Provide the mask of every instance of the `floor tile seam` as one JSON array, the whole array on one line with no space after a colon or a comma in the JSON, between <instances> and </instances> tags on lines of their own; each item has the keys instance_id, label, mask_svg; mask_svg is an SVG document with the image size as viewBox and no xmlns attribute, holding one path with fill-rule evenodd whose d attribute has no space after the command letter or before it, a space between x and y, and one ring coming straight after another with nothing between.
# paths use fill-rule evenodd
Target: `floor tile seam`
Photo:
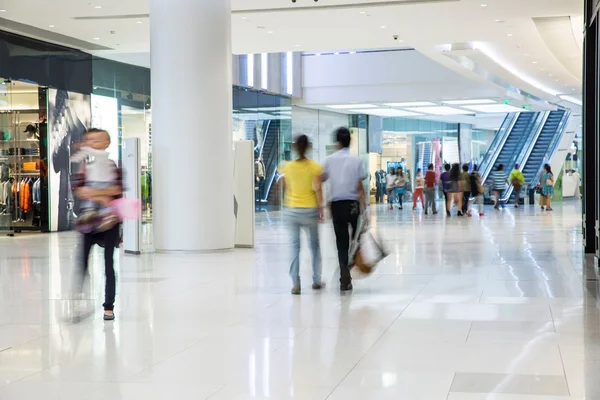
<instances>
[{"instance_id":1,"label":"floor tile seam","mask_svg":"<svg viewBox=\"0 0 600 400\"><path fill-rule=\"evenodd\" d=\"M558 349L560 358L561 360L561 364L563 368L563 372L566 386L567 386L568 395L571 396L571 390L568 379L567 378L566 369L563 356L562 353L562 349L561 351L560 345L558 345Z\"/></svg>"},{"instance_id":2,"label":"floor tile seam","mask_svg":"<svg viewBox=\"0 0 600 400\"><path fill-rule=\"evenodd\" d=\"M474 323L474 321L471 321L468 333L467 334L465 341L465 344L467 344L470 337L470 333L471 334Z\"/></svg>"}]
</instances>

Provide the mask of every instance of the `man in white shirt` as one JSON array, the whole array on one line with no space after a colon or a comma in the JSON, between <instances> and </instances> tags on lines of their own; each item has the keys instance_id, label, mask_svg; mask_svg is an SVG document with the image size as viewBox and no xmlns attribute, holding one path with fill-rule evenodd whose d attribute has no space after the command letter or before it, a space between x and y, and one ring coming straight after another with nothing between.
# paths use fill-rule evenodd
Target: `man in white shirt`
<instances>
[{"instance_id":1,"label":"man in white shirt","mask_svg":"<svg viewBox=\"0 0 600 400\"><path fill-rule=\"evenodd\" d=\"M323 182L328 182L331 205L331 210L336 240L340 270L340 290L346 291L353 290L349 267L349 255L350 239L349 226L351 226L353 239L357 232L358 219L362 205L364 209L366 196L363 181L366 177L363 162L357 157L350 154L350 144L351 138L350 131L344 127L336 129L335 136L340 150L325 159Z\"/></svg>"}]
</instances>

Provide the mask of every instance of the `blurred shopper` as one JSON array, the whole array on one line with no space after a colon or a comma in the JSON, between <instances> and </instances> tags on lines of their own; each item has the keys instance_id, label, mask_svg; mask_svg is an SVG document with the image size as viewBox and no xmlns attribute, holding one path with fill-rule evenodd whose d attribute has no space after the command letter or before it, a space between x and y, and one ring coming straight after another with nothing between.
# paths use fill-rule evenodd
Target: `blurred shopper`
<instances>
[{"instance_id":1,"label":"blurred shopper","mask_svg":"<svg viewBox=\"0 0 600 400\"><path fill-rule=\"evenodd\" d=\"M450 194L450 174L451 166L448 164L444 164L444 172L441 174L440 179L442 186L444 197L445 208L447 216L450 216L451 197Z\"/></svg>"},{"instance_id":2,"label":"blurred shopper","mask_svg":"<svg viewBox=\"0 0 600 400\"><path fill-rule=\"evenodd\" d=\"M469 203L471 195L471 176L468 171L469 171L469 164L463 164L462 168L461 179L463 195L462 205L462 209L463 215L465 212L468 216L472 216L469 208Z\"/></svg>"},{"instance_id":3,"label":"blurred shopper","mask_svg":"<svg viewBox=\"0 0 600 400\"><path fill-rule=\"evenodd\" d=\"M336 129L335 136L339 150L326 159L322 178L323 182L328 181L331 204L331 210L338 253L338 258L340 269L340 291L348 291L353 289L349 267L349 255L350 239L354 238L357 232L358 219L362 208L366 207L365 200L366 195L363 184L366 175L362 161L357 157L350 154L350 146L351 138L350 131L344 127Z\"/></svg>"},{"instance_id":4,"label":"blurred shopper","mask_svg":"<svg viewBox=\"0 0 600 400\"><path fill-rule=\"evenodd\" d=\"M397 181L396 188L395 192L397 196L399 204L399 209L402 210L403 208L404 198L405 192L406 194L407 181L402 168L398 168L397 173L398 171L398 176Z\"/></svg>"},{"instance_id":5,"label":"blurred shopper","mask_svg":"<svg viewBox=\"0 0 600 400\"><path fill-rule=\"evenodd\" d=\"M391 168L389 172L386 176L386 183L387 193L389 208L391 210L393 210L393 202L395 195L395 190L398 179L394 168Z\"/></svg>"},{"instance_id":6,"label":"blurred shopper","mask_svg":"<svg viewBox=\"0 0 600 400\"><path fill-rule=\"evenodd\" d=\"M306 153L309 147L309 141L307 135L302 135L296 138L293 148L298 155L298 159L287 163L282 170L282 182L284 193L284 214L290 233L290 246L291 256L290 275L293 285L291 293L298 296L301 292L301 282L299 273L300 265L300 233L302 228L307 229L312 257L313 281L312 288L319 291L323 286L321 279L322 268L320 251L318 222L323 219L323 203L321 185L322 168L320 164L306 157Z\"/></svg>"},{"instance_id":7,"label":"blurred shopper","mask_svg":"<svg viewBox=\"0 0 600 400\"><path fill-rule=\"evenodd\" d=\"M424 192L425 192L426 205L425 206L425 214L428 214L429 207L431 207L433 214L437 214L436 204L435 197L435 188L437 179L435 173L433 164L428 164L428 170L425 174L424 180L425 188Z\"/></svg>"},{"instance_id":8,"label":"blurred shopper","mask_svg":"<svg viewBox=\"0 0 600 400\"><path fill-rule=\"evenodd\" d=\"M508 184L508 180L504 171L504 164L499 164L496 170L493 175L492 187L494 194L494 208L499 209L501 204L500 203L501 197L506 189Z\"/></svg>"},{"instance_id":9,"label":"blurred shopper","mask_svg":"<svg viewBox=\"0 0 600 400\"><path fill-rule=\"evenodd\" d=\"M525 179L523 173L519 169L519 164L515 164L514 168L511 172L509 178L510 183L513 185L513 192L515 195L515 200L514 207L517 208L519 207L520 196L522 188L525 183Z\"/></svg>"},{"instance_id":10,"label":"blurred shopper","mask_svg":"<svg viewBox=\"0 0 600 400\"><path fill-rule=\"evenodd\" d=\"M482 180L481 176L478 171L478 166L474 164L470 179L471 194L477 204L478 204L479 216L482 217L484 216L484 191L485 191ZM469 209L469 216L471 216L471 213Z\"/></svg>"},{"instance_id":11,"label":"blurred shopper","mask_svg":"<svg viewBox=\"0 0 600 400\"><path fill-rule=\"evenodd\" d=\"M104 315L104 320L115 320L114 307L116 292L116 280L114 266L114 250L120 245L120 224L109 226L103 224L101 218L89 223L83 236L83 241L81 265L77 278L80 292L83 292L83 284L89 268L89 256L94 244L104 247L105 280ZM106 208L111 201L121 197L123 192L122 179L122 171L115 165L115 173L113 185L105 188L98 188L90 186L86 174L85 162L79 173L74 175L72 182L74 193L80 200L96 202ZM85 135L85 142L103 142L106 150L110 144L110 136L107 131L96 129L89 129Z\"/></svg>"},{"instance_id":12,"label":"blurred shopper","mask_svg":"<svg viewBox=\"0 0 600 400\"><path fill-rule=\"evenodd\" d=\"M554 176L551 170L551 166L549 164L545 164L544 167L542 194L545 200L546 211L554 211L551 207L551 200L553 196L554 192L554 187L555 181Z\"/></svg>"},{"instance_id":13,"label":"blurred shopper","mask_svg":"<svg viewBox=\"0 0 600 400\"><path fill-rule=\"evenodd\" d=\"M416 210L417 206L417 200L420 199L423 208L426 212L426 207L424 197L424 178L420 168L417 171L415 178L415 190L413 194L413 210Z\"/></svg>"},{"instance_id":14,"label":"blurred shopper","mask_svg":"<svg viewBox=\"0 0 600 400\"><path fill-rule=\"evenodd\" d=\"M450 196L450 202L454 202L458 209L457 216L463 216L462 208L463 198L462 182L461 177L460 165L458 163L454 163L450 171L450 190L449 188ZM452 208L450 203L450 205L448 205L448 209Z\"/></svg>"}]
</instances>

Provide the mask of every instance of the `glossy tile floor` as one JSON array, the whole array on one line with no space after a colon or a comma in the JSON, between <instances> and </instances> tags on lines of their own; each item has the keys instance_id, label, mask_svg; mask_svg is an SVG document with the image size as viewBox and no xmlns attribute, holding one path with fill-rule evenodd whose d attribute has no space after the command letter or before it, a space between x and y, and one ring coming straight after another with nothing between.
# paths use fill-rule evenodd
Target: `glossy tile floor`
<instances>
[{"instance_id":1,"label":"glossy tile floor","mask_svg":"<svg viewBox=\"0 0 600 400\"><path fill-rule=\"evenodd\" d=\"M380 265L375 275L355 283L354 293L341 295L337 289L333 234L329 223L322 226L322 249L327 289L317 293L306 287L301 296L291 296L286 245L288 240L278 212L259 215L256 249L208 255L148 254L140 257L120 256L116 322L101 321L102 286L101 253L96 251L89 301L68 300L78 237L74 234L28 235L0 239L0 400L81 400L282 399L539 400L600 399L600 313L594 294L581 282L586 280L580 234L580 212L575 203L567 203L551 213L541 213L537 207L488 211L484 219L451 218L373 207L373 225L392 254ZM89 308L96 312L88 318L73 324L73 311ZM303 253L303 282L310 282L309 254Z\"/></svg>"}]
</instances>

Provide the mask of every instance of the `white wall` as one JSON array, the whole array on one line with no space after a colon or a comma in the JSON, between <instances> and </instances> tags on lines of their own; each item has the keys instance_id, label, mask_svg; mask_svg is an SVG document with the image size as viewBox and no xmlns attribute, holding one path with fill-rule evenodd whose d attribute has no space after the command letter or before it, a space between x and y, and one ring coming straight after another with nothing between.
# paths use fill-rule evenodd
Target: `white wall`
<instances>
[{"instance_id":1,"label":"white wall","mask_svg":"<svg viewBox=\"0 0 600 400\"><path fill-rule=\"evenodd\" d=\"M311 156L315 161L323 162L327 154L328 147L335 145L333 134L334 130L342 126L348 126L348 115L339 113L332 112L293 106L292 109L292 132L294 137L303 134L307 135L313 144L313 148Z\"/></svg>"},{"instance_id":2,"label":"white wall","mask_svg":"<svg viewBox=\"0 0 600 400\"><path fill-rule=\"evenodd\" d=\"M500 89L467 78L445 67L414 50L315 56L303 56L303 104L319 104L346 103L354 101L364 102L406 101L469 97L491 97L502 96Z\"/></svg>"}]
</instances>

